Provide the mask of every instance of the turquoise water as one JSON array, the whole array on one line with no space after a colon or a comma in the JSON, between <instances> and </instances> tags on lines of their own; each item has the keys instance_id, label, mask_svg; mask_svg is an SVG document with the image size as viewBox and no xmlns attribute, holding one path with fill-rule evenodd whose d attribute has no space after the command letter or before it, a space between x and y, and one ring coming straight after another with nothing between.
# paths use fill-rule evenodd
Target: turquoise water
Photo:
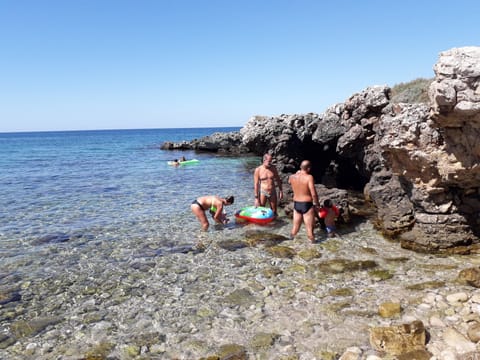
<instances>
[{"instance_id":1,"label":"turquoise water","mask_svg":"<svg viewBox=\"0 0 480 360\"><path fill-rule=\"evenodd\" d=\"M167 129L13 133L0 133L0 203L2 207L0 218L0 258L3 264L15 265L17 273L37 271L32 266L18 267L19 257L35 259L47 247L60 247L65 250L78 249L88 245L112 242L128 247L130 243L135 250L143 243L158 249L194 244L199 225L190 210L190 204L196 197L209 194L234 195L238 206L253 203L252 178L253 169L260 161L255 157L234 158L208 153L196 153L192 151L165 151L158 149L164 141L189 140L211 134L217 131L233 131L239 128L199 128L195 129ZM166 161L181 157L200 159L199 164L177 167L168 166ZM237 207L233 205L229 211L231 215ZM212 226L211 231L220 230ZM89 256L87 249L83 255ZM30 263L24 258L25 265Z\"/></svg>"}]
</instances>

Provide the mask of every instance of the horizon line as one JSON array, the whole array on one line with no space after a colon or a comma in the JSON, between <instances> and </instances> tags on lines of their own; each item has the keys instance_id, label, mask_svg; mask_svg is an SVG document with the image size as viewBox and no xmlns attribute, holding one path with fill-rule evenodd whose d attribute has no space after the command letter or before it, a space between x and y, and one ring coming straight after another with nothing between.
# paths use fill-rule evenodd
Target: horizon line
<instances>
[{"instance_id":1,"label":"horizon line","mask_svg":"<svg viewBox=\"0 0 480 360\"><path fill-rule=\"evenodd\" d=\"M228 128L241 128L244 126L233 126L206 126L184 127L170 127L134 128L114 128L92 129L80 129L48 130L20 130L4 131L0 131L0 134L25 133L38 133L61 132L83 132L106 131L118 131L141 130L159 130L192 129L205 129Z\"/></svg>"}]
</instances>

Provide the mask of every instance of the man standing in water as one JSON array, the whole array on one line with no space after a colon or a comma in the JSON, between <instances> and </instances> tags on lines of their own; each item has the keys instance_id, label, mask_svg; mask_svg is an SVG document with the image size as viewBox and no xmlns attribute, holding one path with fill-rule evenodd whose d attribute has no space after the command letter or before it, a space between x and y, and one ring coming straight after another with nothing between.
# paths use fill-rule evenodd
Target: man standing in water
<instances>
[{"instance_id":1,"label":"man standing in water","mask_svg":"<svg viewBox=\"0 0 480 360\"><path fill-rule=\"evenodd\" d=\"M272 156L266 153L263 157L263 163L255 169L254 178L255 206L265 206L268 199L271 208L277 217L277 204L278 206L276 187L279 187L279 199L282 200L283 196L282 183L276 168L272 163Z\"/></svg>"},{"instance_id":2,"label":"man standing in water","mask_svg":"<svg viewBox=\"0 0 480 360\"><path fill-rule=\"evenodd\" d=\"M293 196L294 203L293 226L291 233L292 240L298 232L303 221L305 225L308 239L313 243L315 242L314 234L315 218L315 213L318 209L319 205L318 195L314 183L314 177L310 174L311 166L310 160L303 160L300 166L300 169L297 173L290 176L289 179L294 195Z\"/></svg>"}]
</instances>

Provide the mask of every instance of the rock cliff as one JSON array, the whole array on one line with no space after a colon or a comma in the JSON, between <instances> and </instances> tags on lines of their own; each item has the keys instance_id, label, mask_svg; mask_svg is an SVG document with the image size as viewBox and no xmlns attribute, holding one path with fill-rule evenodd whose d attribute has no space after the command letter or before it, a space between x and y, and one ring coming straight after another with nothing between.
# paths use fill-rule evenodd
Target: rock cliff
<instances>
[{"instance_id":1,"label":"rock cliff","mask_svg":"<svg viewBox=\"0 0 480 360\"><path fill-rule=\"evenodd\" d=\"M385 117L383 127L384 136L381 142L381 146L389 160L389 164L394 173L402 179L410 201L413 205L414 225L411 230L401 235L404 246L421 247L439 249L459 245L467 245L478 242L480 233L480 140L480 47L465 47L442 52L434 69L436 77L430 86L429 95L431 101L429 114L420 118L410 118L401 112L397 118ZM391 122L395 122L405 131L397 131Z\"/></svg>"},{"instance_id":2,"label":"rock cliff","mask_svg":"<svg viewBox=\"0 0 480 360\"><path fill-rule=\"evenodd\" d=\"M429 88L430 104L395 103L391 98L391 89L387 86L373 86L353 95L343 103L328 108L323 114L283 115L274 117L258 116L252 117L240 131L240 135L230 135L229 152L272 153L279 169L285 176L297 170L301 160L308 159L312 161L316 181L329 187L363 191L365 197L376 209L375 223L384 233L400 241L403 247L421 251L442 251L460 246L468 252L468 246L480 242L480 47L464 47L442 52L434 67L435 77ZM202 150L196 141L190 148Z\"/></svg>"}]
</instances>

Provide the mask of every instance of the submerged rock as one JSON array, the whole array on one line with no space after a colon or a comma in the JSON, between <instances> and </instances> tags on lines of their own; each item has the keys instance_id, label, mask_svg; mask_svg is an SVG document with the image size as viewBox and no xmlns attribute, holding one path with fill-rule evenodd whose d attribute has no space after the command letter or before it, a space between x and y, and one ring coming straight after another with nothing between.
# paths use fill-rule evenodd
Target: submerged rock
<instances>
[{"instance_id":1,"label":"submerged rock","mask_svg":"<svg viewBox=\"0 0 480 360\"><path fill-rule=\"evenodd\" d=\"M296 255L296 251L293 248L285 246L281 246L275 245L277 246L272 246L267 248L267 251L272 255L279 258L286 258L291 259Z\"/></svg>"},{"instance_id":2,"label":"submerged rock","mask_svg":"<svg viewBox=\"0 0 480 360\"><path fill-rule=\"evenodd\" d=\"M247 242L246 242L242 240L226 240L218 241L217 246L228 251L235 251L244 248L248 246Z\"/></svg>"},{"instance_id":3,"label":"submerged rock","mask_svg":"<svg viewBox=\"0 0 480 360\"><path fill-rule=\"evenodd\" d=\"M6 289L1 289L0 287L0 305L5 305L12 302L17 302L21 300L21 295L19 291L18 290Z\"/></svg>"},{"instance_id":4,"label":"submerged rock","mask_svg":"<svg viewBox=\"0 0 480 360\"><path fill-rule=\"evenodd\" d=\"M415 322L395 326L381 327L374 327L370 329L370 343L373 348L379 351L385 352L392 355L397 355L404 354L415 351L425 351L426 333L424 325L421 321L413 321Z\"/></svg>"},{"instance_id":5,"label":"submerged rock","mask_svg":"<svg viewBox=\"0 0 480 360\"><path fill-rule=\"evenodd\" d=\"M273 246L289 239L286 236L274 233L267 232L263 231L251 230L253 231L247 231L245 235L245 239L246 243L250 246L254 246L263 245L267 247Z\"/></svg>"},{"instance_id":6,"label":"submerged rock","mask_svg":"<svg viewBox=\"0 0 480 360\"><path fill-rule=\"evenodd\" d=\"M271 347L274 343L280 336L278 334L266 333L261 332L256 334L255 334L251 340L250 344L252 348L259 350Z\"/></svg>"},{"instance_id":7,"label":"submerged rock","mask_svg":"<svg viewBox=\"0 0 480 360\"><path fill-rule=\"evenodd\" d=\"M380 316L384 318L389 318L399 316L401 312L401 307L400 303L394 302L385 302L381 304L380 305L378 311Z\"/></svg>"},{"instance_id":8,"label":"submerged rock","mask_svg":"<svg viewBox=\"0 0 480 360\"><path fill-rule=\"evenodd\" d=\"M218 355L217 355L219 360L248 360L247 352L244 346L237 344L225 344L220 347L218 351Z\"/></svg>"},{"instance_id":9,"label":"submerged rock","mask_svg":"<svg viewBox=\"0 0 480 360\"><path fill-rule=\"evenodd\" d=\"M41 332L49 326L54 325L64 320L60 317L43 317L27 321L23 320L19 320L12 323L11 327L11 331L14 336L18 338L29 337L33 336Z\"/></svg>"},{"instance_id":10,"label":"submerged rock","mask_svg":"<svg viewBox=\"0 0 480 360\"><path fill-rule=\"evenodd\" d=\"M377 267L378 265L375 261L369 260L355 260L337 259L333 259L322 262L314 267L324 273L341 273L353 271L357 271L366 270Z\"/></svg>"},{"instance_id":11,"label":"submerged rock","mask_svg":"<svg viewBox=\"0 0 480 360\"><path fill-rule=\"evenodd\" d=\"M256 299L255 296L247 289L243 288L241 289L237 289L232 292L225 297L225 301L230 304L235 305L244 306L248 306L255 303Z\"/></svg>"},{"instance_id":12,"label":"submerged rock","mask_svg":"<svg viewBox=\"0 0 480 360\"><path fill-rule=\"evenodd\" d=\"M458 276L458 280L462 283L467 284L476 288L480 288L480 268L478 267L473 267L462 270L459 274Z\"/></svg>"}]
</instances>

